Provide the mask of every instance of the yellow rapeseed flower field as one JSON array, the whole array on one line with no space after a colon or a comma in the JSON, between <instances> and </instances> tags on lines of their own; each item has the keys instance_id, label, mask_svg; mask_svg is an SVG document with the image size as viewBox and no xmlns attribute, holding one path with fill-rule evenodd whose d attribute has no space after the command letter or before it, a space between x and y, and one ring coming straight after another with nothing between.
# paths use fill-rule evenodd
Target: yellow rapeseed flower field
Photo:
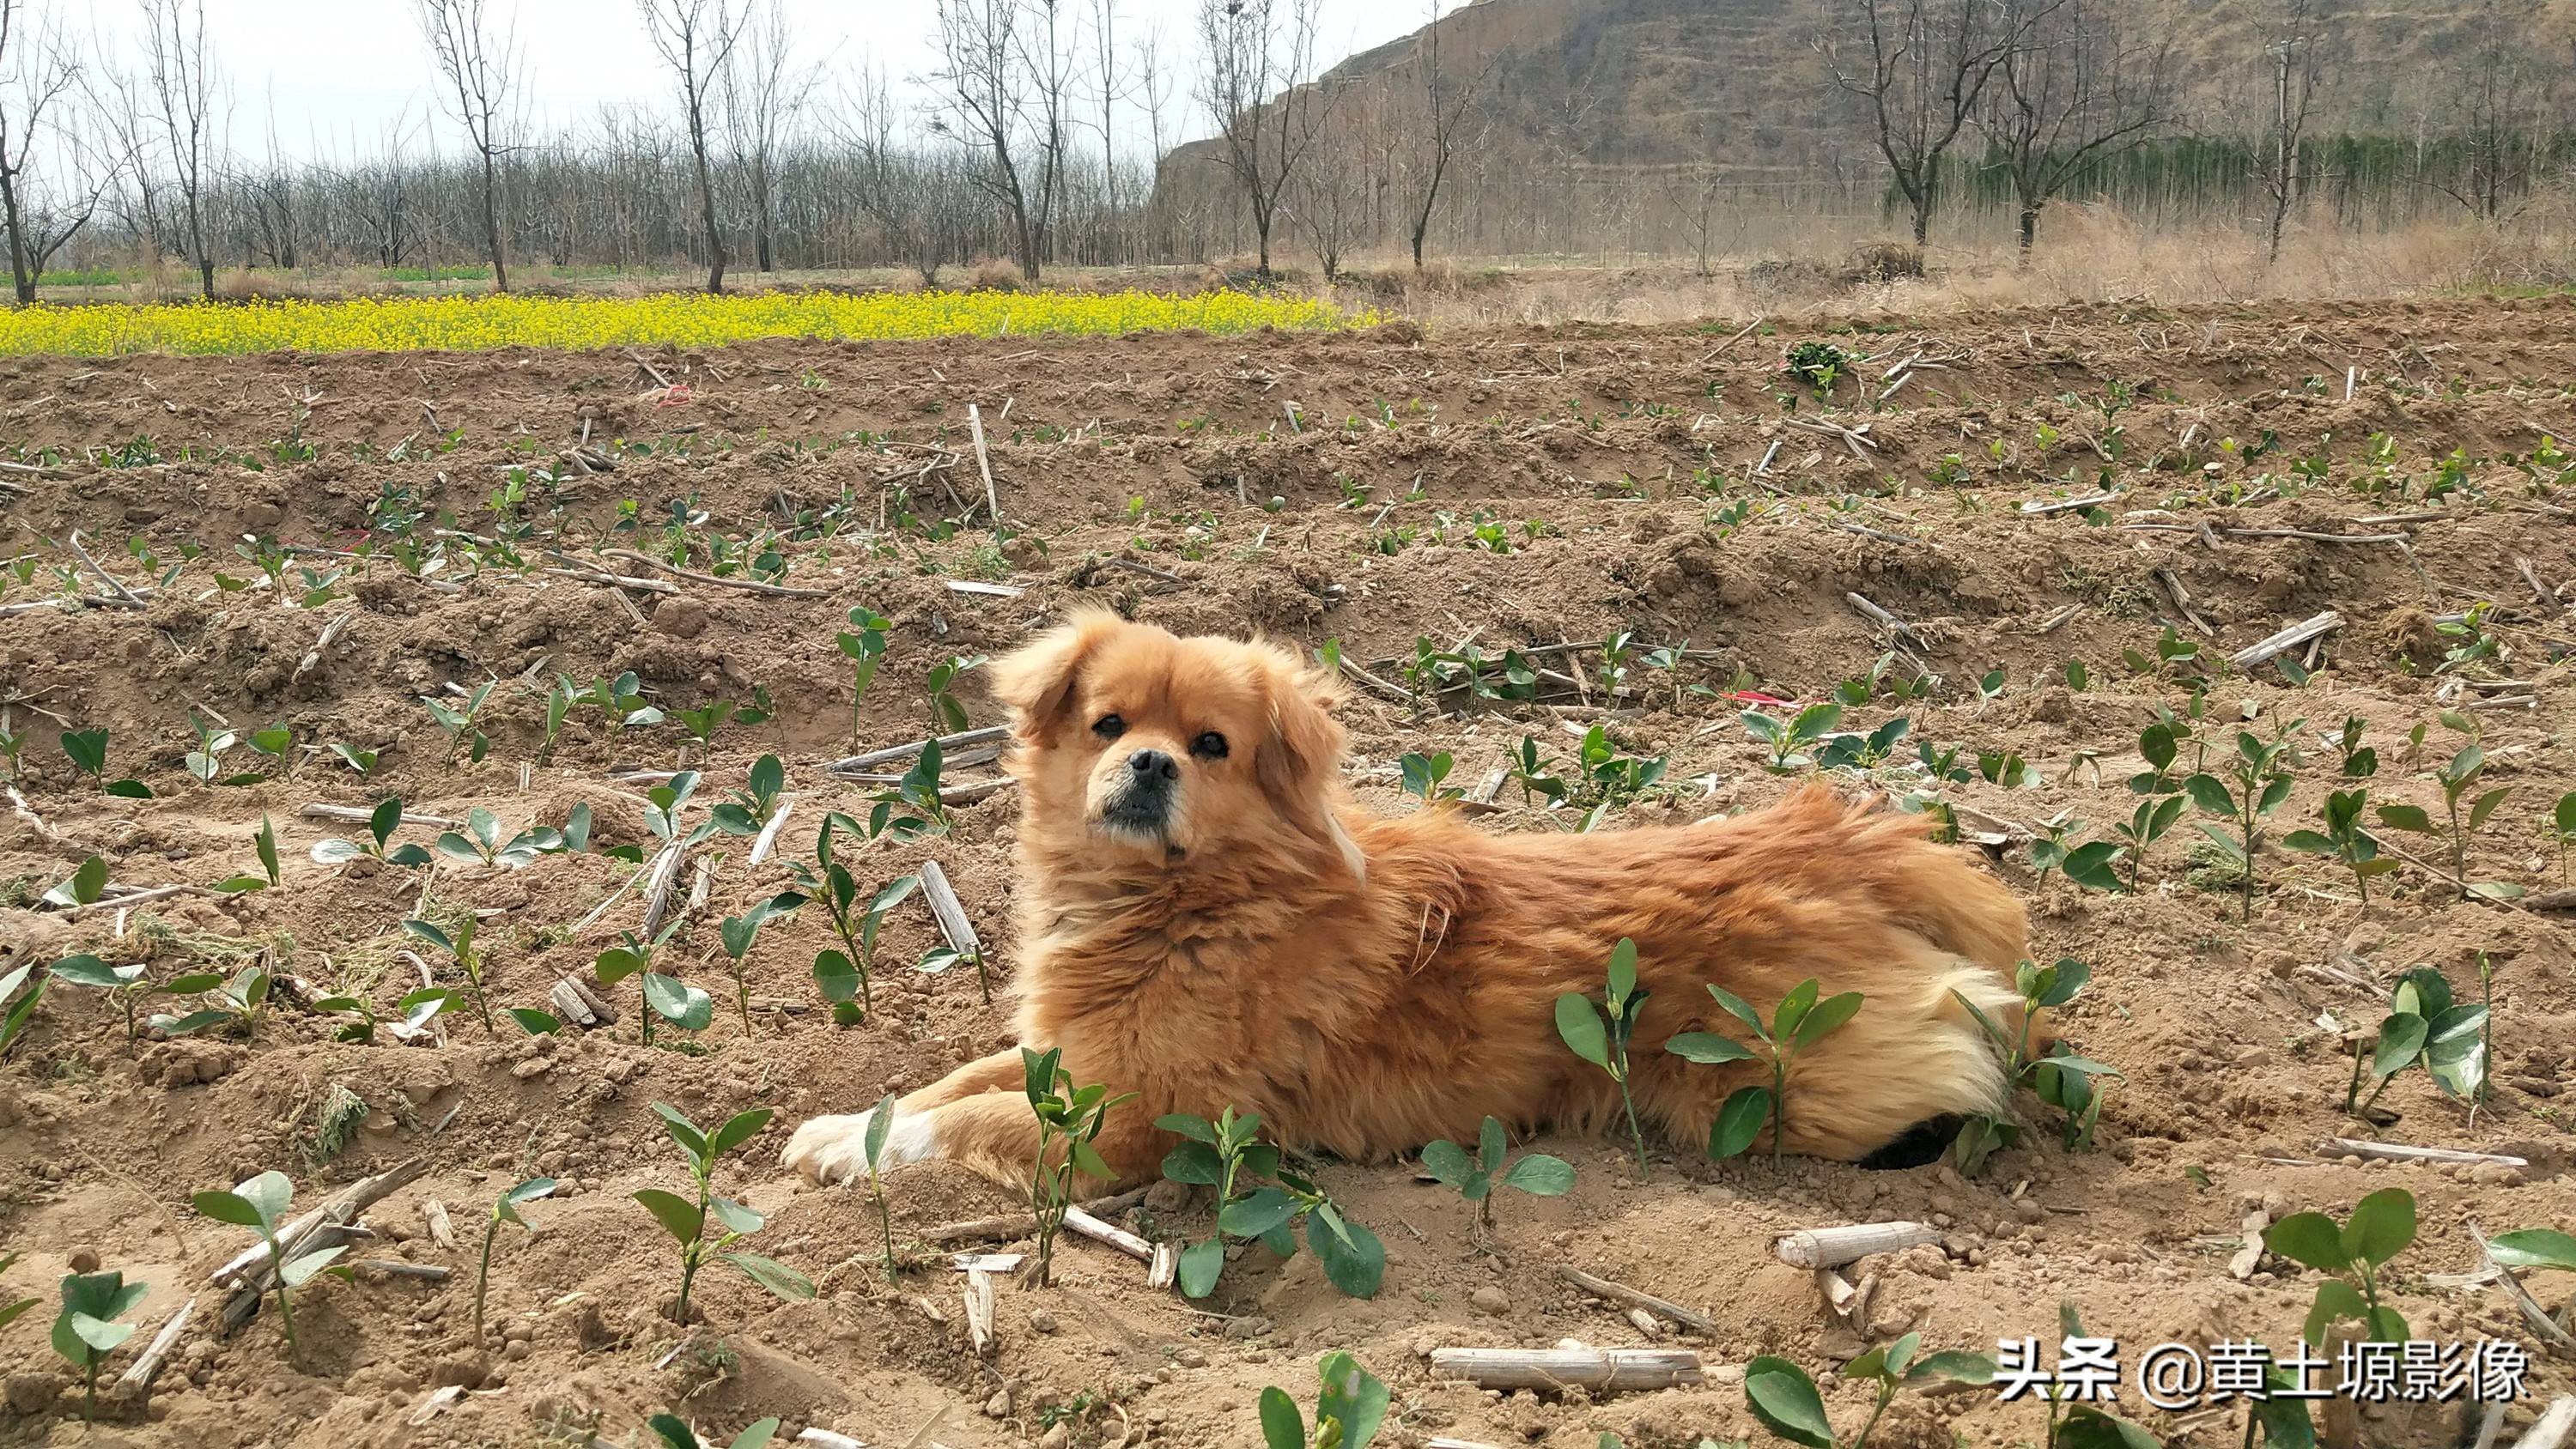
<instances>
[{"instance_id":1,"label":"yellow rapeseed flower field","mask_svg":"<svg viewBox=\"0 0 2576 1449\"><path fill-rule=\"evenodd\" d=\"M1005 292L666 294L637 298L537 296L411 297L263 301L247 303L40 305L0 313L0 355L237 354L284 350L311 352L599 348L642 345L706 346L774 336L858 340L1060 333L1093 335L1185 329L1231 334L1259 328L1327 329L1376 321L1317 299L1220 291L1178 296L1131 290L1113 293Z\"/></svg>"}]
</instances>

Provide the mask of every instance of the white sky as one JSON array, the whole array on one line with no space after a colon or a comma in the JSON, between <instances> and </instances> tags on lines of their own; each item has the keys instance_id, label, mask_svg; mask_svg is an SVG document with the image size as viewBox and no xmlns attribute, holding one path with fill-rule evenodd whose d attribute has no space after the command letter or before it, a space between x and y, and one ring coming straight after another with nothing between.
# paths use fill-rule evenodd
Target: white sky
<instances>
[{"instance_id":1,"label":"white sky","mask_svg":"<svg viewBox=\"0 0 2576 1449\"><path fill-rule=\"evenodd\" d=\"M232 142L246 156L264 155L272 103L279 150L298 157L375 151L397 118L435 116L443 150L455 134L435 102L436 76L410 0L205 0L210 46L233 97ZM500 13L514 16L537 134L594 118L602 105L642 101L669 112L672 84L645 36L634 0L491 0ZM790 25L809 57L825 64L824 94L865 66L882 68L899 83L930 68L931 0L784 0ZM1124 53L1161 27L1160 58L1179 73L1164 120L1172 143L1206 130L1190 97L1193 0L1118 0L1118 46ZM1320 0L1322 64L1394 38L1424 24L1427 0ZM110 38L140 33L131 0L31 0L30 10ZM1148 144L1142 110L1133 107L1119 116L1123 147L1141 152ZM1094 0L1061 0L1067 10L1088 17ZM120 53L137 69L141 59L127 39Z\"/></svg>"}]
</instances>

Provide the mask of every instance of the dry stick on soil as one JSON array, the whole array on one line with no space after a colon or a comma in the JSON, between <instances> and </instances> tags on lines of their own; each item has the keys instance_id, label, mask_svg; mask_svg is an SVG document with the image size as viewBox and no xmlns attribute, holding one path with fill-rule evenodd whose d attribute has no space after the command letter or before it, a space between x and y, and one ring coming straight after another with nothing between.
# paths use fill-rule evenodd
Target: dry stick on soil
<instances>
[{"instance_id":1,"label":"dry stick on soil","mask_svg":"<svg viewBox=\"0 0 2576 1449\"><path fill-rule=\"evenodd\" d=\"M781 796L770 819L759 833L747 858L747 866L757 866L767 859L797 800L794 794L786 794Z\"/></svg>"},{"instance_id":2,"label":"dry stick on soil","mask_svg":"<svg viewBox=\"0 0 2576 1449\"><path fill-rule=\"evenodd\" d=\"M2191 596L2170 568L2158 568L2152 571L2154 579L2164 587L2180 611L2191 624L2206 636L2215 638L2215 629L2195 611Z\"/></svg>"},{"instance_id":3,"label":"dry stick on soil","mask_svg":"<svg viewBox=\"0 0 2576 1449\"><path fill-rule=\"evenodd\" d=\"M918 757L928 741L916 741L830 761L821 767L827 771L862 770ZM943 753L943 766L960 763L956 753L964 747L1005 740L1011 732L1007 726L990 726L936 737Z\"/></svg>"},{"instance_id":4,"label":"dry stick on soil","mask_svg":"<svg viewBox=\"0 0 2576 1449\"><path fill-rule=\"evenodd\" d=\"M2079 497L2060 500L2029 500L2020 505L2020 513L2027 516L2039 516L2093 507L2113 501L2123 496L2122 491L2114 490Z\"/></svg>"},{"instance_id":5,"label":"dry stick on soil","mask_svg":"<svg viewBox=\"0 0 2576 1449\"><path fill-rule=\"evenodd\" d=\"M439 1199L425 1199L420 1208L431 1238L440 1248L453 1249L458 1245L447 1209Z\"/></svg>"},{"instance_id":6,"label":"dry stick on soil","mask_svg":"<svg viewBox=\"0 0 2576 1449\"><path fill-rule=\"evenodd\" d=\"M1730 336L1707 353L1700 360L1702 365L1712 362L1735 344L1761 327L1766 318L1759 315L1738 332Z\"/></svg>"},{"instance_id":7,"label":"dry stick on soil","mask_svg":"<svg viewBox=\"0 0 2576 1449\"><path fill-rule=\"evenodd\" d=\"M2563 1395L2551 1402L2547 1409L2518 1443L2515 1449L2565 1449L2572 1435L2576 1435L2576 1395Z\"/></svg>"},{"instance_id":8,"label":"dry stick on soil","mask_svg":"<svg viewBox=\"0 0 2576 1449\"><path fill-rule=\"evenodd\" d=\"M1151 1266L1156 1256L1155 1245L1088 1212L1078 1205L1067 1205L1063 1226L1079 1235L1113 1248Z\"/></svg>"},{"instance_id":9,"label":"dry stick on soil","mask_svg":"<svg viewBox=\"0 0 2576 1449\"><path fill-rule=\"evenodd\" d=\"M921 890L950 948L961 956L974 961L980 981L984 978L985 966L981 944L942 866L935 860L924 860L918 872Z\"/></svg>"},{"instance_id":10,"label":"dry stick on soil","mask_svg":"<svg viewBox=\"0 0 2576 1449\"><path fill-rule=\"evenodd\" d=\"M77 529L69 533L69 544L80 560L119 598L132 607L144 607L145 600L102 567L90 554L82 542Z\"/></svg>"},{"instance_id":11,"label":"dry stick on soil","mask_svg":"<svg viewBox=\"0 0 2576 1449\"><path fill-rule=\"evenodd\" d=\"M2231 528L2226 531L2229 537L2268 538L2286 538L2328 543L2351 544L2406 543L2410 541L2406 534L2380 534L2358 535L2335 534L2293 529L2253 529Z\"/></svg>"},{"instance_id":12,"label":"dry stick on soil","mask_svg":"<svg viewBox=\"0 0 2576 1449\"><path fill-rule=\"evenodd\" d=\"M769 596L797 598L828 598L830 590L781 585L746 579L720 577L687 570L634 551L622 549L604 549L603 555L642 564L677 578Z\"/></svg>"},{"instance_id":13,"label":"dry stick on soil","mask_svg":"<svg viewBox=\"0 0 2576 1449\"><path fill-rule=\"evenodd\" d=\"M642 938L649 942L659 928L668 909L671 889L686 849L684 838L675 841L662 852L656 860L653 875L646 887L645 908L641 930Z\"/></svg>"},{"instance_id":14,"label":"dry stick on soil","mask_svg":"<svg viewBox=\"0 0 2576 1449\"><path fill-rule=\"evenodd\" d=\"M975 1242L1007 1241L1032 1234L1037 1230L1034 1215L1025 1212L993 1216L934 1227L919 1234L924 1242L935 1245ZM1143 1200L1147 1189L1139 1188L1079 1205L1086 1213L1104 1216L1121 1212Z\"/></svg>"},{"instance_id":15,"label":"dry stick on soil","mask_svg":"<svg viewBox=\"0 0 2576 1449\"><path fill-rule=\"evenodd\" d=\"M683 592L678 586L663 580L619 575L566 567L544 567L537 570L543 574L568 578L604 587L625 588L665 595L677 595Z\"/></svg>"},{"instance_id":16,"label":"dry stick on soil","mask_svg":"<svg viewBox=\"0 0 2576 1449\"><path fill-rule=\"evenodd\" d=\"M148 1345L117 1381L112 1392L115 1397L132 1398L145 1393L161 1369L171 1349L191 1319L198 1300L191 1295L150 1341Z\"/></svg>"},{"instance_id":17,"label":"dry stick on soil","mask_svg":"<svg viewBox=\"0 0 2576 1449\"><path fill-rule=\"evenodd\" d=\"M2487 1237L2474 1219L2468 1219L2463 1223L2479 1251L2482 1263L2503 1284L2522 1316L2543 1339L2560 1349L2576 1348L2576 1336L2571 1336L2526 1289L2512 1269L2498 1262L2492 1255Z\"/></svg>"},{"instance_id":18,"label":"dry stick on soil","mask_svg":"<svg viewBox=\"0 0 2576 1449\"><path fill-rule=\"evenodd\" d=\"M987 445L978 405L970 402L969 407L970 428L978 466L985 488L989 520L992 528L997 534L1003 526L993 472L990 466Z\"/></svg>"},{"instance_id":19,"label":"dry stick on soil","mask_svg":"<svg viewBox=\"0 0 2576 1449\"><path fill-rule=\"evenodd\" d=\"M1924 1223L1891 1222L1802 1230L1783 1235L1775 1241L1775 1255L1790 1266L1811 1269L1831 1268L1874 1254L1899 1251L1940 1240L1942 1232Z\"/></svg>"},{"instance_id":20,"label":"dry stick on soil","mask_svg":"<svg viewBox=\"0 0 2576 1449\"><path fill-rule=\"evenodd\" d=\"M1481 1388L1551 1390L1577 1385L1597 1390L1644 1390L1702 1383L1703 1377L1699 1353L1680 1349L1528 1350L1509 1348L1439 1348L1430 1356L1434 1375L1468 1380Z\"/></svg>"},{"instance_id":21,"label":"dry stick on soil","mask_svg":"<svg viewBox=\"0 0 2576 1449\"><path fill-rule=\"evenodd\" d=\"M629 348L625 354L649 377L659 386L667 390L673 385L668 378L639 352ZM436 423L434 414L432 420L434 427Z\"/></svg>"},{"instance_id":22,"label":"dry stick on soil","mask_svg":"<svg viewBox=\"0 0 2576 1449\"><path fill-rule=\"evenodd\" d=\"M557 1016L583 1029L592 1029L616 1019L606 1003L573 978L558 978L548 996Z\"/></svg>"},{"instance_id":23,"label":"dry stick on soil","mask_svg":"<svg viewBox=\"0 0 2576 1449\"><path fill-rule=\"evenodd\" d=\"M290 685L300 680L320 663L322 656L346 626L361 611L351 609L334 616L324 627L314 645L301 658L290 676Z\"/></svg>"},{"instance_id":24,"label":"dry stick on soil","mask_svg":"<svg viewBox=\"0 0 2576 1449\"><path fill-rule=\"evenodd\" d=\"M2083 613L2087 606L2081 602L2065 606L2040 625L2035 632L2043 636L2053 632Z\"/></svg>"},{"instance_id":25,"label":"dry stick on soil","mask_svg":"<svg viewBox=\"0 0 2576 1449\"><path fill-rule=\"evenodd\" d=\"M1892 634L1911 639L1919 646L1929 648L1929 643L1918 629L1856 592L1846 592L1846 599L1854 608Z\"/></svg>"},{"instance_id":26,"label":"dry stick on soil","mask_svg":"<svg viewBox=\"0 0 2576 1449\"><path fill-rule=\"evenodd\" d=\"M2524 557L2517 557L2515 561L2517 569L2527 584L2533 591L2538 602L2545 607L2555 608L2560 606L2560 601L2553 592L2548 589L2538 575L2531 560Z\"/></svg>"},{"instance_id":27,"label":"dry stick on soil","mask_svg":"<svg viewBox=\"0 0 2576 1449\"><path fill-rule=\"evenodd\" d=\"M1185 586L1189 581L1177 573L1122 555L1112 555L1104 561L1110 565L1127 569L1166 583Z\"/></svg>"},{"instance_id":28,"label":"dry stick on soil","mask_svg":"<svg viewBox=\"0 0 2576 1449\"><path fill-rule=\"evenodd\" d=\"M966 1271L963 1293L967 1329L973 1350L978 1357L990 1357L994 1348L995 1296L991 1272L971 1268Z\"/></svg>"},{"instance_id":29,"label":"dry stick on soil","mask_svg":"<svg viewBox=\"0 0 2576 1449\"><path fill-rule=\"evenodd\" d=\"M428 1168L426 1157L410 1159L392 1168L351 1185L322 1206L296 1219L276 1235L284 1261L291 1262L305 1253L317 1233L346 1227L368 1208L420 1177ZM211 1281L241 1290L226 1310L226 1323L232 1323L238 1308L241 1322L249 1319L273 1277L265 1240L239 1253L211 1275Z\"/></svg>"},{"instance_id":30,"label":"dry stick on soil","mask_svg":"<svg viewBox=\"0 0 2576 1449\"><path fill-rule=\"evenodd\" d=\"M1706 1335L1715 1335L1717 1324L1708 1317L1670 1301L1563 1264L1557 1271L1560 1278L1599 1297L1657 1314L1687 1329Z\"/></svg>"},{"instance_id":31,"label":"dry stick on soil","mask_svg":"<svg viewBox=\"0 0 2576 1449\"><path fill-rule=\"evenodd\" d=\"M446 1266L430 1264L418 1264L400 1260L380 1259L356 1260L349 1266L358 1270L369 1270L393 1277L410 1277L432 1282L446 1282L453 1276L453 1270Z\"/></svg>"},{"instance_id":32,"label":"dry stick on soil","mask_svg":"<svg viewBox=\"0 0 2576 1449\"><path fill-rule=\"evenodd\" d=\"M2397 1162L2423 1162L2466 1165L2492 1165L2513 1168L2528 1168L2529 1161L2522 1157L2434 1147L2425 1147L2332 1137L2320 1141L2317 1151L2321 1157L2357 1156L2364 1159Z\"/></svg>"},{"instance_id":33,"label":"dry stick on soil","mask_svg":"<svg viewBox=\"0 0 2576 1449\"><path fill-rule=\"evenodd\" d=\"M2338 612L2329 609L2298 624L2287 627L2230 656L2229 663L2240 670L2248 670L2281 653L2343 627L2345 621Z\"/></svg>"}]
</instances>

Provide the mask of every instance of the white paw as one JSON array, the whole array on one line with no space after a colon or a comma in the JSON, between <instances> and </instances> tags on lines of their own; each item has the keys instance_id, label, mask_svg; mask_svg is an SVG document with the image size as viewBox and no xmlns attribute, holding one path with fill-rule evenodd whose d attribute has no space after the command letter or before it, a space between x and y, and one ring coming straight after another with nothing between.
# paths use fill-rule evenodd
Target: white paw
<instances>
[{"instance_id":1,"label":"white paw","mask_svg":"<svg viewBox=\"0 0 2576 1449\"><path fill-rule=\"evenodd\" d=\"M784 1165L826 1185L859 1180L868 1172L866 1141L874 1111L856 1114L818 1117L802 1124L792 1135L781 1157ZM931 1115L897 1113L889 1127L878 1166L885 1169L938 1156Z\"/></svg>"}]
</instances>

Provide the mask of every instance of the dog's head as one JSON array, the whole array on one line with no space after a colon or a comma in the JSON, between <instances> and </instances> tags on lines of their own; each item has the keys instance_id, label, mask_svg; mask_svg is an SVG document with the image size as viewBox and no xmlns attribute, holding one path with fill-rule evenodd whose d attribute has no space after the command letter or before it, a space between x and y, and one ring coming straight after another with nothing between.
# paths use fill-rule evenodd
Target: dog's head
<instances>
[{"instance_id":1,"label":"dog's head","mask_svg":"<svg viewBox=\"0 0 2576 1449\"><path fill-rule=\"evenodd\" d=\"M1341 699L1328 683L1280 646L1211 637L1184 638L1101 611L1085 611L992 667L992 691L1013 710L1019 746L1011 765L1025 791L1023 827L1054 847L1161 866L1305 841L1354 857L1332 814L1338 766L1345 736L1329 712Z\"/></svg>"}]
</instances>

